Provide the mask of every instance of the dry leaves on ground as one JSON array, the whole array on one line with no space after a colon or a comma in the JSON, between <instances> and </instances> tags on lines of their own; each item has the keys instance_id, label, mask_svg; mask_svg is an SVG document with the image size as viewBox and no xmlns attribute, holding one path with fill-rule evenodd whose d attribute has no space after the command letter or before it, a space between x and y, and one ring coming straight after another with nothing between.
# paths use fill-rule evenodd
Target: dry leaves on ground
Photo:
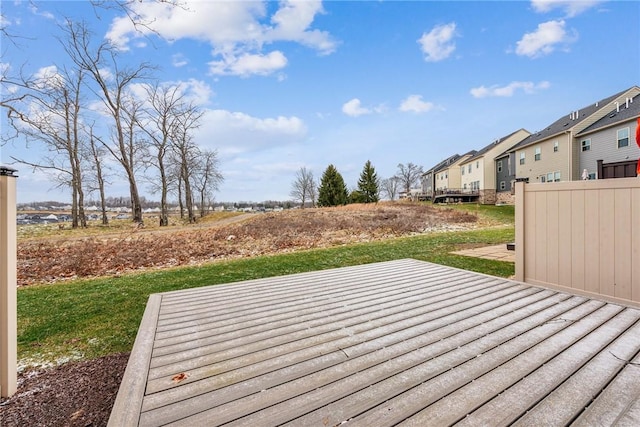
<instances>
[{"instance_id":1,"label":"dry leaves on ground","mask_svg":"<svg viewBox=\"0 0 640 427\"><path fill-rule=\"evenodd\" d=\"M248 221L229 225L178 229L172 232L132 233L110 237L98 236L72 240L48 239L18 242L18 282L19 286L79 277L96 277L143 269L199 264L223 259L255 256L299 250L378 240L430 231L472 226L477 221L475 216L458 210L437 208L424 204L400 203L382 203L367 205L348 205L343 207L315 209L297 209L274 213L256 214Z\"/></svg>"}]
</instances>

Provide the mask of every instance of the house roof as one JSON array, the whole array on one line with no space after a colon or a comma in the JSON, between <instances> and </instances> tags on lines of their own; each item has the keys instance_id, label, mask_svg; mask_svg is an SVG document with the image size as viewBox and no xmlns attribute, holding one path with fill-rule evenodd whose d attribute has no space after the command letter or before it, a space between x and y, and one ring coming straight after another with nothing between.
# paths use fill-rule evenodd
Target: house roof
<instances>
[{"instance_id":1,"label":"house roof","mask_svg":"<svg viewBox=\"0 0 640 427\"><path fill-rule=\"evenodd\" d=\"M563 133L572 129L582 122L597 111L605 107L619 97L630 90L630 87L620 92L577 110L568 115L564 115L554 122L545 128L539 131L534 133L510 149L509 151L513 151L547 139L555 135Z\"/></svg>"},{"instance_id":2,"label":"house roof","mask_svg":"<svg viewBox=\"0 0 640 427\"><path fill-rule=\"evenodd\" d=\"M502 143L511 137L518 132L523 130L527 131L522 128L516 131L515 131L508 135L498 139L492 142L486 146L479 150L472 156L461 163L461 164L465 163L470 162L485 155L489 150Z\"/></svg>"},{"instance_id":3,"label":"house roof","mask_svg":"<svg viewBox=\"0 0 640 427\"><path fill-rule=\"evenodd\" d=\"M630 98L630 102L621 104L617 110L618 111L613 111L609 114L594 123L576 135L583 135L623 122L640 117L640 95L636 95L635 97Z\"/></svg>"},{"instance_id":4,"label":"house roof","mask_svg":"<svg viewBox=\"0 0 640 427\"><path fill-rule=\"evenodd\" d=\"M476 156L474 155L478 152L476 150L472 150L460 156L454 161L448 164L436 171L434 172L437 172L448 169L452 166L457 165L459 165L465 162L471 157Z\"/></svg>"},{"instance_id":5,"label":"house roof","mask_svg":"<svg viewBox=\"0 0 640 427\"><path fill-rule=\"evenodd\" d=\"M433 172L437 172L441 170L450 164L456 161L461 156L458 154L454 154L446 159L441 161L430 169L423 173L423 176Z\"/></svg>"}]
</instances>

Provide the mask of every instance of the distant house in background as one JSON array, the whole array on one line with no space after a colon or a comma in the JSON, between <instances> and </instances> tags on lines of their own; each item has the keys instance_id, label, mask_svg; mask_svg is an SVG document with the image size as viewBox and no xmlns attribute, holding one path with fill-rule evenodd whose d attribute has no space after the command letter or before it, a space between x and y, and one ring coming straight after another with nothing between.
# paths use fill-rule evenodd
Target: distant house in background
<instances>
[{"instance_id":1,"label":"distant house in background","mask_svg":"<svg viewBox=\"0 0 640 427\"><path fill-rule=\"evenodd\" d=\"M501 138L500 138L476 152L475 154L460 163L460 170L462 190L470 190L473 192L478 192L478 202L482 204L496 204L496 163L494 160L496 156L509 149L530 135L530 132L521 129Z\"/></svg>"},{"instance_id":2,"label":"distant house in background","mask_svg":"<svg viewBox=\"0 0 640 427\"><path fill-rule=\"evenodd\" d=\"M433 200L435 189L435 185L434 178L436 173L449 165L453 163L460 158L460 154L455 154L440 162L436 165L422 174L421 179L421 184L423 196L426 200Z\"/></svg>"},{"instance_id":3,"label":"distant house in background","mask_svg":"<svg viewBox=\"0 0 640 427\"><path fill-rule=\"evenodd\" d=\"M434 184L436 193L440 190L455 189L461 189L461 181L460 164L475 154L476 150L473 150L460 156L456 160L445 165L435 172L435 180Z\"/></svg>"},{"instance_id":4,"label":"distant house in background","mask_svg":"<svg viewBox=\"0 0 640 427\"><path fill-rule=\"evenodd\" d=\"M580 158L580 153L590 150L588 138L578 138L577 136L599 120L607 116L628 99L640 95L640 88L635 86L626 90L580 109L560 118L544 129L531 135L515 146L512 150L515 154L515 164L516 179L526 180L530 183L555 182L581 179Z\"/></svg>"},{"instance_id":5,"label":"distant house in background","mask_svg":"<svg viewBox=\"0 0 640 427\"><path fill-rule=\"evenodd\" d=\"M636 167L640 154L640 149L634 141L637 125L637 121L640 116L640 94L632 98L626 98L624 102L616 105L614 110L576 135L580 147L579 160L579 170L589 179L597 179L631 177L637 177Z\"/></svg>"},{"instance_id":6,"label":"distant house in background","mask_svg":"<svg viewBox=\"0 0 640 427\"><path fill-rule=\"evenodd\" d=\"M435 192L433 198L433 202L440 202L477 201L478 192L468 189L463 191L461 181L461 164L471 157L476 154L476 149L462 155L452 162L444 166L434 173L434 180Z\"/></svg>"}]
</instances>

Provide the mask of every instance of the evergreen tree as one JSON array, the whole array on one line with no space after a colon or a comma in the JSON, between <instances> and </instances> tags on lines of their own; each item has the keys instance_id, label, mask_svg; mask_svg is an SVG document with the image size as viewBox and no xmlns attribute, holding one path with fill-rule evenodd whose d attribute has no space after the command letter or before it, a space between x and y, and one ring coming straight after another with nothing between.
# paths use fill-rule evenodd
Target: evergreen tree
<instances>
[{"instance_id":1,"label":"evergreen tree","mask_svg":"<svg viewBox=\"0 0 640 427\"><path fill-rule=\"evenodd\" d=\"M349 197L349 203L365 203L365 200L363 195L359 190L355 189L350 192Z\"/></svg>"},{"instance_id":2,"label":"evergreen tree","mask_svg":"<svg viewBox=\"0 0 640 427\"><path fill-rule=\"evenodd\" d=\"M330 164L322 175L318 196L318 206L324 207L331 206L346 205L348 198L348 192L342 176L332 164Z\"/></svg>"},{"instance_id":3,"label":"evergreen tree","mask_svg":"<svg viewBox=\"0 0 640 427\"><path fill-rule=\"evenodd\" d=\"M360 176L358 183L358 191L360 194L360 198L363 203L375 203L379 201L379 180L375 171L375 170L370 161L367 161Z\"/></svg>"}]
</instances>

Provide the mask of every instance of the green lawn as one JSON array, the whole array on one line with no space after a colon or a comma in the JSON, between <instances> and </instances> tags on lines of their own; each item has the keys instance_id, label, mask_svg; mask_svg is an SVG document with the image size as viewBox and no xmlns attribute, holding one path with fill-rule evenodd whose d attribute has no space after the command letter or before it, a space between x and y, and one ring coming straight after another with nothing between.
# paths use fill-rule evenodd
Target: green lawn
<instances>
[{"instance_id":1,"label":"green lawn","mask_svg":"<svg viewBox=\"0 0 640 427\"><path fill-rule=\"evenodd\" d=\"M514 264L452 255L451 251L470 245L488 245L508 242L514 239L514 227L508 226L472 231L428 234L379 242L239 260L213 263L205 266L182 268L126 275L116 277L20 288L18 292L18 355L21 365L32 365L74 359L89 359L112 353L130 351L149 295L153 293L267 277L405 258L413 258L503 277L514 275ZM481 215L491 217L498 222L513 223L513 209L490 207L478 207L463 204L459 209L475 209Z\"/></svg>"}]
</instances>

